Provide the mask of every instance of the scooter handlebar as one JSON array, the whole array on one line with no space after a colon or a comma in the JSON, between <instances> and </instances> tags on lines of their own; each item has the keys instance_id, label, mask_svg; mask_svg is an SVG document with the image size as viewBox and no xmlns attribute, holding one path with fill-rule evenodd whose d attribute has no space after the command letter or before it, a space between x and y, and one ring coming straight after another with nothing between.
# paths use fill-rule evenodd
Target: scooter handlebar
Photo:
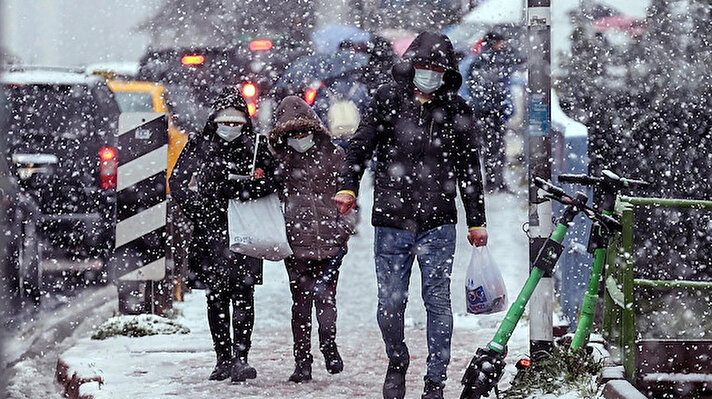
<instances>
[{"instance_id":1,"label":"scooter handlebar","mask_svg":"<svg viewBox=\"0 0 712 399\"><path fill-rule=\"evenodd\" d=\"M574 184L586 186L594 186L598 185L607 186L617 190L623 188L645 187L651 184L640 179L627 178L621 177L609 170L604 170L601 177L599 177L582 174L563 174L558 176L558 181L561 183Z\"/></svg>"},{"instance_id":2,"label":"scooter handlebar","mask_svg":"<svg viewBox=\"0 0 712 399\"><path fill-rule=\"evenodd\" d=\"M550 182L543 179L539 177L534 177L534 184L539 188L545 191L553 196L558 198L562 198L569 197L563 189L559 187L554 185Z\"/></svg>"},{"instance_id":3,"label":"scooter handlebar","mask_svg":"<svg viewBox=\"0 0 712 399\"><path fill-rule=\"evenodd\" d=\"M604 225L607 230L618 232L622 232L622 224L617 220L609 215L597 214L596 218L600 223Z\"/></svg>"},{"instance_id":4,"label":"scooter handlebar","mask_svg":"<svg viewBox=\"0 0 712 399\"><path fill-rule=\"evenodd\" d=\"M592 186L600 183L602 179L598 177L589 176L584 174L563 174L558 176L558 181L561 183L574 184L588 186Z\"/></svg>"}]
</instances>

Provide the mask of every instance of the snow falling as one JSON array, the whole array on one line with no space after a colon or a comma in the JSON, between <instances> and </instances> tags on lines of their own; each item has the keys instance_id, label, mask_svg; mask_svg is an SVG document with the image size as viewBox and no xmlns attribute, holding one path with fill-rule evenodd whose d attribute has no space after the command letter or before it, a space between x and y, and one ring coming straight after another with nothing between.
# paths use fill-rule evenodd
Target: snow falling
<instances>
[{"instance_id":1,"label":"snow falling","mask_svg":"<svg viewBox=\"0 0 712 399\"><path fill-rule=\"evenodd\" d=\"M8 398L156 398L160 397L407 398L544 398L706 398L712 396L712 100L712 2L708 0L244 0L37 0L6 0L0 6L0 237L1 389Z\"/></svg>"}]
</instances>

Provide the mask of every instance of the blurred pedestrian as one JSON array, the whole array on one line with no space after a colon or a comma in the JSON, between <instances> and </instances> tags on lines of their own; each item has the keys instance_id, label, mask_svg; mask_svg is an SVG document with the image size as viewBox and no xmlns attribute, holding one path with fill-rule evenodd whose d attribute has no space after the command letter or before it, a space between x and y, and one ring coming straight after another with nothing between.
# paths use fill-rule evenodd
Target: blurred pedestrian
<instances>
[{"instance_id":1,"label":"blurred pedestrian","mask_svg":"<svg viewBox=\"0 0 712 399\"><path fill-rule=\"evenodd\" d=\"M170 180L173 195L184 213L194 223L194 233L189 247L190 269L206 287L208 321L218 362L208 379L213 380L223 380L229 377L234 383L256 378L256 370L248 362L254 319L254 285L262 283L262 260L230 252L227 230L227 207L230 199L247 200L262 197L277 191L277 184L274 177L275 164L265 142L259 145L255 172L253 176L249 176L253 160L256 139L248 113L246 102L234 87L224 88L213 105L211 113L202 133L191 137L177 162ZM229 334L232 320L233 337ZM232 303L232 319L230 308Z\"/></svg>"},{"instance_id":2,"label":"blurred pedestrian","mask_svg":"<svg viewBox=\"0 0 712 399\"><path fill-rule=\"evenodd\" d=\"M397 57L393 49L391 42L380 36L374 36L366 45L366 49L369 56L369 61L363 72L363 81L369 89L370 94L373 94L381 85L389 82L391 77L391 69L394 64Z\"/></svg>"},{"instance_id":3,"label":"blurred pedestrian","mask_svg":"<svg viewBox=\"0 0 712 399\"><path fill-rule=\"evenodd\" d=\"M347 240L354 231L354 215L341 216L332 200L337 190L337 182L345 154L342 148L332 143L328 133L313 110L300 97L288 96L278 106L275 117L276 125L269 135L275 156L280 163L280 173L284 181L285 218L288 238L295 255L285 260L293 300L291 321L294 344L295 371L288 380L297 383L312 380L311 329L312 306L316 308L320 349L324 357L327 371L332 374L340 373L343 369L343 362L336 345L336 292L340 266L347 249Z\"/></svg>"},{"instance_id":4,"label":"blurred pedestrian","mask_svg":"<svg viewBox=\"0 0 712 399\"><path fill-rule=\"evenodd\" d=\"M405 397L405 377L410 358L404 337L404 320L410 274L414 260L418 259L422 277L422 293L427 313L428 358L423 395L425 399L442 398L447 366L450 360L450 344L452 333L452 315L450 299L450 281L456 241L455 225L457 217L455 202L458 186L464 205L469 228L468 237L470 243L479 246L486 245L485 209L476 132L471 108L456 94L463 80L458 71L452 44L446 36L425 31L414 40L404 55L404 61L393 66L394 82L381 86L376 93L360 126L347 149L346 162L341 174L342 182L335 199L341 213L347 215L355 206L361 177L374 152L377 158L372 223L375 227L375 262L378 285L378 320L389 361L383 388L383 397L389 399Z\"/></svg>"},{"instance_id":5,"label":"blurred pedestrian","mask_svg":"<svg viewBox=\"0 0 712 399\"><path fill-rule=\"evenodd\" d=\"M517 66L524 61L507 45L505 35L496 31L489 31L479 44L481 48L470 65L468 77L466 83L469 87L471 102L477 120L483 135L481 139L484 150L485 188L489 191L507 191L503 172L506 161L505 145L504 140L506 122L513 112L510 88L511 75Z\"/></svg>"},{"instance_id":6,"label":"blurred pedestrian","mask_svg":"<svg viewBox=\"0 0 712 399\"><path fill-rule=\"evenodd\" d=\"M361 70L352 72L324 80L323 85L318 89L313 106L318 116L328 129L334 143L344 148L348 146L349 139L354 134L367 107L370 98L368 88L360 80L362 76Z\"/></svg>"}]
</instances>

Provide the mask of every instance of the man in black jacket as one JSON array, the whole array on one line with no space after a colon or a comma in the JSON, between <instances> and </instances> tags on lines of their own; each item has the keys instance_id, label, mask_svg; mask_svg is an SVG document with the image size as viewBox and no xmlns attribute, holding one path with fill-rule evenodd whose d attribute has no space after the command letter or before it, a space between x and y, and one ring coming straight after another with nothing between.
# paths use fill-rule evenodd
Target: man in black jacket
<instances>
[{"instance_id":1,"label":"man in black jacket","mask_svg":"<svg viewBox=\"0 0 712 399\"><path fill-rule=\"evenodd\" d=\"M471 109L457 93L463 79L458 72L453 48L447 36L426 32L416 38L404 55L405 61L394 66L393 71L395 82L381 86L377 91L358 130L349 145L339 193L335 197L336 205L344 215L354 208L362 174L375 151L377 159L372 223L375 227L375 260L379 291L378 321L390 360L383 388L384 399L403 398L405 394L405 374L410 360L404 337L404 319L409 279L413 262L417 256L422 276L422 291L427 313L428 363L423 399L442 398L447 365L450 359L450 344L452 333L452 314L450 302L450 277L455 250L456 194L458 186L464 204L469 228L468 239L474 246L486 245L485 210L477 140Z\"/></svg>"}]
</instances>

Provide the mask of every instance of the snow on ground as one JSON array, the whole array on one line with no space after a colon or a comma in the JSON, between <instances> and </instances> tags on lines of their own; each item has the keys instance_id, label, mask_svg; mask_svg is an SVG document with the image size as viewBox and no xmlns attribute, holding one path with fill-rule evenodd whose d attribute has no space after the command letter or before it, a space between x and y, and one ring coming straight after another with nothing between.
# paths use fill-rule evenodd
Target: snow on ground
<instances>
[{"instance_id":1,"label":"snow on ground","mask_svg":"<svg viewBox=\"0 0 712 399\"><path fill-rule=\"evenodd\" d=\"M3 376L8 379L7 393L11 399L59 398L54 378L58 356L75 345L78 338L89 336L95 327L112 315L116 308L117 295L114 287L107 286L96 289L89 289L70 299L62 299L68 302L59 308L41 309L32 319L19 321L22 325L3 341L6 358L3 359Z\"/></svg>"},{"instance_id":2,"label":"snow on ground","mask_svg":"<svg viewBox=\"0 0 712 399\"><path fill-rule=\"evenodd\" d=\"M286 381L293 369L290 311L291 302L286 271L281 262L265 264L265 283L256 289L256 319L250 363L257 368L259 378L244 384L232 385L228 382L207 381L215 360L207 324L203 291L195 291L175 306L184 314L179 321L192 330L188 335L154 336L138 338L114 337L101 341L90 341L88 334L62 357L84 377L100 375L105 383L100 389L96 383L84 386L83 393L93 392L96 398L229 398L237 396L245 398L327 398L380 397L387 360L376 321L377 291L373 260L373 228L370 224L371 184L365 179L359 200L362 212L359 234L351 239L349 252L341 269L337 298L339 314L337 339L345 364L344 373L331 376L325 371L315 332L313 338L314 369L312 382L298 385ZM458 397L460 390L459 381L476 348L488 344L505 312L486 316L465 315L465 274L471 251L465 233L464 213L461 208L458 228L458 243L451 287L455 322L452 359L446 391L446 397ZM528 274L527 239L520 226L526 219L526 198L511 194L499 194L488 197L487 208L491 250L503 272L510 296L515 296ZM407 376L408 398L419 398L422 391L427 353L425 334L425 312L420 293L420 278L416 264L411 279L410 298L407 313L407 340L411 353L411 365ZM528 352L528 325L524 320L512 336L507 374L502 383L503 388L514 371L513 363Z\"/></svg>"}]
</instances>

